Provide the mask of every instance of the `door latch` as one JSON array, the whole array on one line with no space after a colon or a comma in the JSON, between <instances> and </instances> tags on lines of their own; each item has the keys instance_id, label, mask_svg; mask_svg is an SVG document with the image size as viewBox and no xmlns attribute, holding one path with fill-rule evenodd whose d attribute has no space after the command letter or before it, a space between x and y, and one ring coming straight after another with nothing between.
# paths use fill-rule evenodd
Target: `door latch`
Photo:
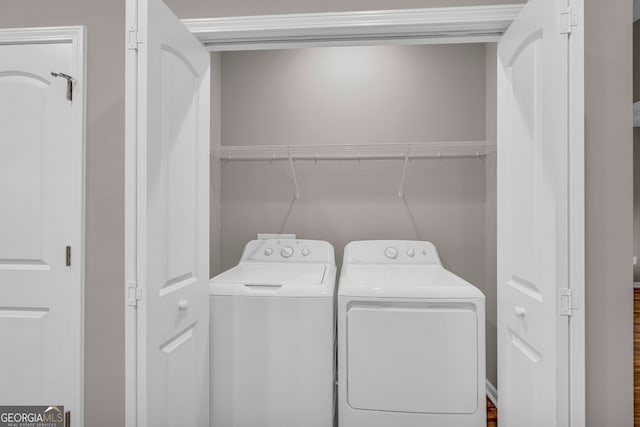
<instances>
[{"instance_id":1,"label":"door latch","mask_svg":"<svg viewBox=\"0 0 640 427\"><path fill-rule=\"evenodd\" d=\"M65 257L65 265L68 267L72 266L71 265L71 246L66 246Z\"/></svg>"},{"instance_id":2,"label":"door latch","mask_svg":"<svg viewBox=\"0 0 640 427\"><path fill-rule=\"evenodd\" d=\"M67 80L67 91L66 96L69 101L72 101L73 95L73 87L75 80L74 78L68 75L63 73L59 73L51 72L51 75L55 77L61 77Z\"/></svg>"}]
</instances>

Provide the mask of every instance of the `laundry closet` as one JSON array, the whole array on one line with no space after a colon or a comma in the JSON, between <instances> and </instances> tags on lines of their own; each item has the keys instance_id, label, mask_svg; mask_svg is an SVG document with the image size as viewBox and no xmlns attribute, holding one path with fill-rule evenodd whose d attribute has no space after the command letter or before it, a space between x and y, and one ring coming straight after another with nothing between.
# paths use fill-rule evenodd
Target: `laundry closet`
<instances>
[{"instance_id":1,"label":"laundry closet","mask_svg":"<svg viewBox=\"0 0 640 427\"><path fill-rule=\"evenodd\" d=\"M395 45L214 52L211 58L211 139L210 273L211 277L238 264L244 245L259 233L293 234L302 239L326 240L334 246L339 270L345 245L354 240L426 240L436 244L444 266L481 289L487 297L487 378L496 385L495 240L495 44L467 44Z\"/></svg>"},{"instance_id":2,"label":"laundry closet","mask_svg":"<svg viewBox=\"0 0 640 427\"><path fill-rule=\"evenodd\" d=\"M501 421L510 424L538 417L543 426L583 414L581 395L568 391L583 389L584 316L573 316L584 288L583 110L583 43L579 16L556 1L531 0L524 6L493 6L327 14L281 15L180 20L158 0L147 0L128 4L127 99L127 153L127 385L128 419L143 425L159 425L186 412L202 425L209 417L208 386L216 378L209 378L209 298L217 295L207 279L258 256L289 259L311 253L301 242L280 243L241 255L243 247L262 233L331 243L338 269L345 255L350 266L362 259L359 244L346 254L342 253L348 241L430 241L438 253L420 245L378 246L375 259L433 260L479 289L486 295L486 392L494 398L499 385ZM415 413L409 398L384 410ZM482 400L484 372L478 371L478 398ZM358 410L371 410L375 402L364 402ZM257 283L283 289L284 283ZM237 282L248 288L256 283Z\"/></svg>"}]
</instances>

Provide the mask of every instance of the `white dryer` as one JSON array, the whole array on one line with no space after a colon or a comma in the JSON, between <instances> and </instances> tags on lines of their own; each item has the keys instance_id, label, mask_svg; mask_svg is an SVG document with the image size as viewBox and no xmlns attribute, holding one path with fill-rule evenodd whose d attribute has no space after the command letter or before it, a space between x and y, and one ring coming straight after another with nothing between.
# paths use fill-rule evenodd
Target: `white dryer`
<instances>
[{"instance_id":1,"label":"white dryer","mask_svg":"<svg viewBox=\"0 0 640 427\"><path fill-rule=\"evenodd\" d=\"M458 427L480 427L486 425L485 360L485 298L480 290L444 268L441 263L435 247L429 242L415 241L358 241L346 245L338 293L338 426L343 427L415 427L419 426Z\"/></svg>"},{"instance_id":2,"label":"white dryer","mask_svg":"<svg viewBox=\"0 0 640 427\"><path fill-rule=\"evenodd\" d=\"M335 372L334 338L335 332L334 307L334 295L336 272L333 247L328 242L305 240L255 240L246 244L240 264L210 280L211 331L210 410L212 427L332 427L334 418Z\"/></svg>"}]
</instances>

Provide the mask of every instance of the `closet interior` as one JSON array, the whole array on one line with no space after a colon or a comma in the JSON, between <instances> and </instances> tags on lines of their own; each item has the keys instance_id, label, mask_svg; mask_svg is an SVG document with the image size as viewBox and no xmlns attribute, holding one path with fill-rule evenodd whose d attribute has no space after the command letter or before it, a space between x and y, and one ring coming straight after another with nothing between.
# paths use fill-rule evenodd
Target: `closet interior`
<instances>
[{"instance_id":1,"label":"closet interior","mask_svg":"<svg viewBox=\"0 0 640 427\"><path fill-rule=\"evenodd\" d=\"M459 44L397 45L216 52L211 55L211 180L210 277L238 264L244 245L259 233L294 234L299 238L325 240L334 245L338 269L341 265L344 245L353 240L398 239L431 241L438 249L445 267L480 288L486 296L487 379L497 386L496 347L496 48L495 44Z\"/></svg>"}]
</instances>

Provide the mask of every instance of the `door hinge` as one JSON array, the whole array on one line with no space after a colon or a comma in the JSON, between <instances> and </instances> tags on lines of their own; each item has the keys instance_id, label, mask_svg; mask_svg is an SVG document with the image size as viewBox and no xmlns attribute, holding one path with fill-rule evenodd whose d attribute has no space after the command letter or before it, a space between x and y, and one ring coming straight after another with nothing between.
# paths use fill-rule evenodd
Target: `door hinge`
<instances>
[{"instance_id":1,"label":"door hinge","mask_svg":"<svg viewBox=\"0 0 640 427\"><path fill-rule=\"evenodd\" d=\"M571 34L572 28L578 26L578 19L577 12L570 6L560 12L560 34Z\"/></svg>"},{"instance_id":2,"label":"door hinge","mask_svg":"<svg viewBox=\"0 0 640 427\"><path fill-rule=\"evenodd\" d=\"M142 288L138 287L135 282L129 282L127 289L127 305L133 307L137 306L139 300L141 300L143 295Z\"/></svg>"},{"instance_id":3,"label":"door hinge","mask_svg":"<svg viewBox=\"0 0 640 427\"><path fill-rule=\"evenodd\" d=\"M138 31L137 27L130 27L128 30L127 38L128 50L138 50L138 45L142 44L143 40L143 34L139 31Z\"/></svg>"},{"instance_id":4,"label":"door hinge","mask_svg":"<svg viewBox=\"0 0 640 427\"><path fill-rule=\"evenodd\" d=\"M579 309L579 299L577 295L574 295L572 290L567 288L560 288L559 292L560 316L572 316L574 310Z\"/></svg>"}]
</instances>

